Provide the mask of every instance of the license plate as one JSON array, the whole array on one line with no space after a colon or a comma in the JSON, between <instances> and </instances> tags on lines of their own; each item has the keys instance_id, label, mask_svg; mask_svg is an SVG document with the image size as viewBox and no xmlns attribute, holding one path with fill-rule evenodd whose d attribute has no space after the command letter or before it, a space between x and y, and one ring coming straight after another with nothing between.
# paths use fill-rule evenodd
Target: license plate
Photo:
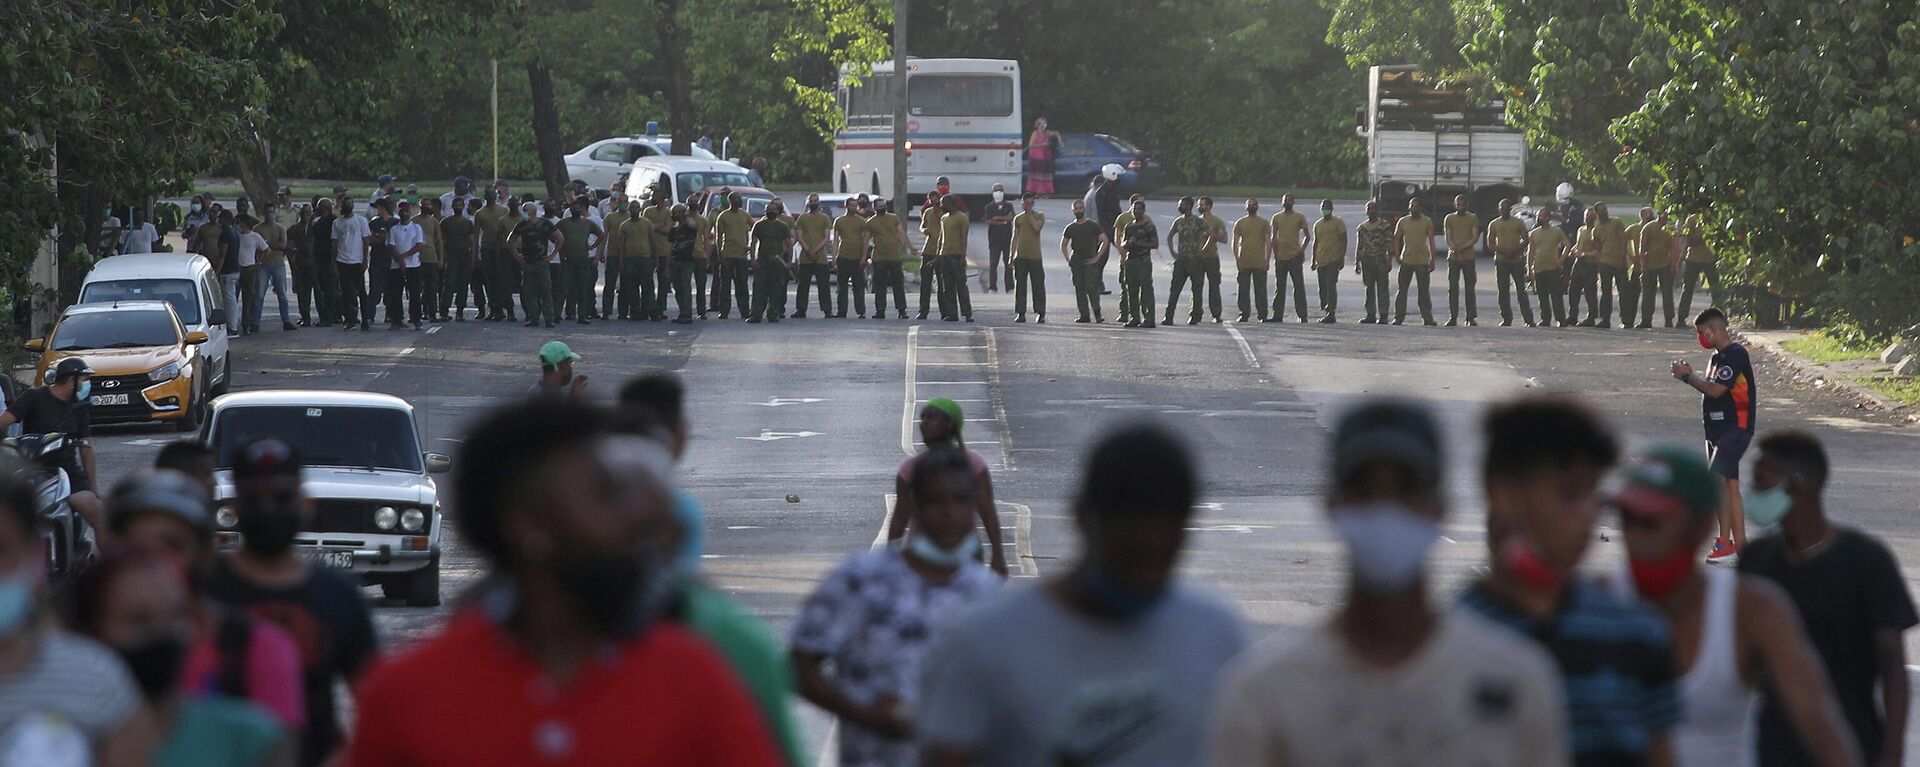
<instances>
[{"instance_id":1,"label":"license plate","mask_svg":"<svg viewBox=\"0 0 1920 767\"><path fill-rule=\"evenodd\" d=\"M950 163L971 163L979 161L976 156L948 156L943 159Z\"/></svg>"},{"instance_id":2,"label":"license plate","mask_svg":"<svg viewBox=\"0 0 1920 767\"><path fill-rule=\"evenodd\" d=\"M336 569L351 569L353 565L353 552L349 550L304 550L300 554L308 560L326 567Z\"/></svg>"},{"instance_id":3,"label":"license plate","mask_svg":"<svg viewBox=\"0 0 1920 767\"><path fill-rule=\"evenodd\" d=\"M90 404L94 406L113 405L125 405L129 403L129 394L125 393L117 393L115 394L108 394L94 395L90 397Z\"/></svg>"}]
</instances>

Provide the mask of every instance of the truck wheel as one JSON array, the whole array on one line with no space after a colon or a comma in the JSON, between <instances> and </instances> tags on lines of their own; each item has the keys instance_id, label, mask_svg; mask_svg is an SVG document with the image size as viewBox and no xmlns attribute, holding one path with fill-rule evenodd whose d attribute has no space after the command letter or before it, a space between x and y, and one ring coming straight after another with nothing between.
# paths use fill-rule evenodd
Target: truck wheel
<instances>
[{"instance_id":1,"label":"truck wheel","mask_svg":"<svg viewBox=\"0 0 1920 767\"><path fill-rule=\"evenodd\" d=\"M403 593L398 595L408 607L435 607L441 604L439 589L440 562L436 556L427 567L409 574L398 585Z\"/></svg>"}]
</instances>

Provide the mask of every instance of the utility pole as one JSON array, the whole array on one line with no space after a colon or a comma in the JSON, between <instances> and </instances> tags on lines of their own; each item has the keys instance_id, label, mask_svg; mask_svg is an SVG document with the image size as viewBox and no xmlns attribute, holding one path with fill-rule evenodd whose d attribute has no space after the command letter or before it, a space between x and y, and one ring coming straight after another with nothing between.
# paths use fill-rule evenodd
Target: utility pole
<instances>
[{"instance_id":1,"label":"utility pole","mask_svg":"<svg viewBox=\"0 0 1920 767\"><path fill-rule=\"evenodd\" d=\"M894 0L893 65L895 92L895 103L892 128L893 162L892 178L893 210L905 219L908 201L907 179L908 158L907 145L908 139L907 72L907 27L909 0Z\"/></svg>"},{"instance_id":2,"label":"utility pole","mask_svg":"<svg viewBox=\"0 0 1920 767\"><path fill-rule=\"evenodd\" d=\"M499 157L499 100L498 59L492 59L491 64L492 86L491 85L490 105L492 125L492 142L493 176L496 182L501 179Z\"/></svg>"}]
</instances>

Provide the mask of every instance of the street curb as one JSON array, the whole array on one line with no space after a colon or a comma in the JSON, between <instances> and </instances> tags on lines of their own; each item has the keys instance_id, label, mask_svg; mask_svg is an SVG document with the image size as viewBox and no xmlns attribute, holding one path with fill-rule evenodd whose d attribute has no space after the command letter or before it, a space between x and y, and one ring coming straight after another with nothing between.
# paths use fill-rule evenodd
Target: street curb
<instances>
[{"instance_id":1,"label":"street curb","mask_svg":"<svg viewBox=\"0 0 1920 767\"><path fill-rule=\"evenodd\" d=\"M1841 393L1851 398L1858 404L1874 409L1890 412L1898 412L1904 409L1903 405L1872 390L1846 380L1829 367L1812 362L1788 350L1771 340L1735 328L1732 333L1737 339L1767 352L1801 375L1826 381L1825 389Z\"/></svg>"}]
</instances>

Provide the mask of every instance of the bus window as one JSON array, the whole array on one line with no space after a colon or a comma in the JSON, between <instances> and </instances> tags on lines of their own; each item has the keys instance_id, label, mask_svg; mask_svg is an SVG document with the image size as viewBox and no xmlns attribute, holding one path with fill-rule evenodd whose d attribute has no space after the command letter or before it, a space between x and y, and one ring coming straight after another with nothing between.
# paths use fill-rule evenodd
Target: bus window
<instances>
[{"instance_id":1,"label":"bus window","mask_svg":"<svg viewBox=\"0 0 1920 767\"><path fill-rule=\"evenodd\" d=\"M894 111L894 76L890 74L873 74L857 85L848 84L845 111L849 125L877 125L890 124Z\"/></svg>"},{"instance_id":2,"label":"bus window","mask_svg":"<svg viewBox=\"0 0 1920 767\"><path fill-rule=\"evenodd\" d=\"M1014 86L1011 78L1003 75L925 75L913 76L909 81L909 113L918 116L951 117L999 117L1012 116L1014 109Z\"/></svg>"}]
</instances>

